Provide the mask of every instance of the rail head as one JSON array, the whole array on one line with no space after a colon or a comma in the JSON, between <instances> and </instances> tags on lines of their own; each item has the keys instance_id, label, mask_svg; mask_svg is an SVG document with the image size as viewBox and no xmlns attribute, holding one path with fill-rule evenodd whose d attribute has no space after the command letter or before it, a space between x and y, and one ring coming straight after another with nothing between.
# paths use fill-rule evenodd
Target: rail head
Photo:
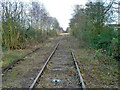
<instances>
[{"instance_id":1,"label":"rail head","mask_svg":"<svg viewBox=\"0 0 120 90\"><path fill-rule=\"evenodd\" d=\"M32 84L29 88L29 90L32 90L36 83L39 78L43 72L49 61L55 52L61 40L60 40L55 47L52 52L47 59L44 65L37 76Z\"/></svg>"},{"instance_id":2,"label":"rail head","mask_svg":"<svg viewBox=\"0 0 120 90\"><path fill-rule=\"evenodd\" d=\"M70 41L68 40L69 41L69 45L71 52L72 57L74 61L75 66L77 70L79 78L80 81L79 81L82 89L85 90L85 85L83 81L83 79L80 72L76 59L71 47Z\"/></svg>"},{"instance_id":3,"label":"rail head","mask_svg":"<svg viewBox=\"0 0 120 90\"><path fill-rule=\"evenodd\" d=\"M60 40L55 47L50 55L47 59L47 60L42 68L39 73L30 87L29 90L32 90L36 83L39 77L40 77L48 63L51 58L55 52L61 40ZM85 84L84 83L81 75L80 72L78 65L73 52L72 53L72 49L70 44L69 42L69 46L71 50L71 54L74 61L75 66L77 70L80 82L81 88L84 90L85 90Z\"/></svg>"}]
</instances>

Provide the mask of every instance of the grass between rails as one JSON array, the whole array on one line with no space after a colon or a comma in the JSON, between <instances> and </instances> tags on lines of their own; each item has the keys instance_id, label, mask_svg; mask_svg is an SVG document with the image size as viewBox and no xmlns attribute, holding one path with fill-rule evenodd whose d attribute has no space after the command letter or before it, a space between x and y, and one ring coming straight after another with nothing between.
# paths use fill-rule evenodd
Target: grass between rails
<instances>
[{"instance_id":1,"label":"grass between rails","mask_svg":"<svg viewBox=\"0 0 120 90\"><path fill-rule=\"evenodd\" d=\"M52 40L53 42L54 38L58 39L59 37L60 39L59 35L58 37L49 38L49 39L42 43L38 43L34 41L27 42L27 47L24 49L19 49L13 50L3 51L2 60L2 67L6 67L15 60L18 59L19 59L23 56L35 49L39 47L42 47L43 44L47 46L48 46L52 43L51 40ZM27 56L26 57L27 59Z\"/></svg>"},{"instance_id":2,"label":"grass between rails","mask_svg":"<svg viewBox=\"0 0 120 90\"><path fill-rule=\"evenodd\" d=\"M76 39L72 37L71 40L72 48L78 63L82 76L86 86L86 88L118 88L118 77L119 73L118 68L118 61L117 61L113 59L108 59L104 54L98 57L95 57L95 51L96 50L92 49L85 47L85 45L81 45L83 44L78 41L79 40L74 40ZM83 42L82 40L81 42Z\"/></svg>"}]
</instances>

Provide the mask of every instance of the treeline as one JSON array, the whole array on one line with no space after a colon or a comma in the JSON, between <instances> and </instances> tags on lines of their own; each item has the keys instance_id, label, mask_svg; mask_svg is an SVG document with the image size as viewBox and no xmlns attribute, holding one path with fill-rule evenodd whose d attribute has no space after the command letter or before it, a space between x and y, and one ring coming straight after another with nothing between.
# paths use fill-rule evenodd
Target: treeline
<instances>
[{"instance_id":1,"label":"treeline","mask_svg":"<svg viewBox=\"0 0 120 90\"><path fill-rule=\"evenodd\" d=\"M0 3L1 13L1 17L0 21L2 21L2 47L9 49L18 49L25 48L25 42L31 40L36 40L38 42L42 42L49 36L53 36L57 35L57 31L60 27L59 28L59 24L56 18L51 17L42 3L38 2L25 3L21 2L15 2L1 1Z\"/></svg>"},{"instance_id":2,"label":"treeline","mask_svg":"<svg viewBox=\"0 0 120 90\"><path fill-rule=\"evenodd\" d=\"M80 44L87 47L89 44L89 47L93 47L93 48L97 49L98 52L105 53L109 56L111 57L118 58L119 54L118 53L119 50L117 49L120 48L120 45L118 43L118 29L114 27L111 27L113 26L109 24L116 20L119 19L115 17L115 11L117 14L117 9L114 8L114 5L117 4L114 0L108 3L104 2L90 2L86 3L85 7L84 7L80 5L76 5L75 7L73 16L70 23L71 34L73 35L81 41Z\"/></svg>"}]
</instances>

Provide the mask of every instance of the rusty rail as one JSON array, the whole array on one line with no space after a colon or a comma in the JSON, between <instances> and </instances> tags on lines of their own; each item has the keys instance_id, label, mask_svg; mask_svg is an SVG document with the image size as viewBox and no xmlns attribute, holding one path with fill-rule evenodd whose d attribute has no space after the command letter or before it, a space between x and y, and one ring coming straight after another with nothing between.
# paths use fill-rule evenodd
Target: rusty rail
<instances>
[{"instance_id":1,"label":"rusty rail","mask_svg":"<svg viewBox=\"0 0 120 90\"><path fill-rule=\"evenodd\" d=\"M32 90L36 83L39 78L45 69L45 68L47 65L49 61L55 52L61 40L60 40L55 47L50 55L42 68L39 73L30 87L29 90Z\"/></svg>"},{"instance_id":2,"label":"rusty rail","mask_svg":"<svg viewBox=\"0 0 120 90\"><path fill-rule=\"evenodd\" d=\"M29 90L32 90L34 87L39 78L45 69L45 68L53 55L57 49L58 46L61 40L60 40L55 47L50 55L42 68L37 76L32 84L29 88ZM81 76L79 68L76 60L75 57L74 52L73 54L72 49L69 41L69 46L71 50L71 54L74 61L74 63L78 73L80 85L82 90L85 90L85 85L83 81L82 76Z\"/></svg>"},{"instance_id":3,"label":"rusty rail","mask_svg":"<svg viewBox=\"0 0 120 90\"><path fill-rule=\"evenodd\" d=\"M72 50L70 42L69 41L69 46L71 50L71 54L74 61L74 63L78 73L80 85L83 90L85 90L85 85L83 81L83 79L80 72L76 59L74 54Z\"/></svg>"},{"instance_id":4,"label":"rusty rail","mask_svg":"<svg viewBox=\"0 0 120 90\"><path fill-rule=\"evenodd\" d=\"M7 70L12 69L13 66L20 61L24 60L25 57L30 55L31 54L32 54L40 49L41 48L37 48L32 51L23 56L19 59L17 59L15 60L6 67L3 67L2 69L2 73L5 73Z\"/></svg>"}]
</instances>

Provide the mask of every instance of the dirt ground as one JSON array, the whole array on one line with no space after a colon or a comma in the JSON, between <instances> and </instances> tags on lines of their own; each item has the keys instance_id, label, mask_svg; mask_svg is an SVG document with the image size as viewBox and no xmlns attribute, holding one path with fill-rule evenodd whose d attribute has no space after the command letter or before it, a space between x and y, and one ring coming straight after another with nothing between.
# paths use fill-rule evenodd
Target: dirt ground
<instances>
[{"instance_id":1,"label":"dirt ground","mask_svg":"<svg viewBox=\"0 0 120 90\"><path fill-rule=\"evenodd\" d=\"M3 88L28 88L32 83L36 76L39 72L46 60L49 55L56 44L60 39L61 37L55 39L53 38L51 38L46 42L42 44L36 46L41 48L37 51L37 52L30 55L31 56L24 57L26 58L22 61L21 61L17 64L10 70L6 73L4 75L2 78L2 84Z\"/></svg>"}]
</instances>

